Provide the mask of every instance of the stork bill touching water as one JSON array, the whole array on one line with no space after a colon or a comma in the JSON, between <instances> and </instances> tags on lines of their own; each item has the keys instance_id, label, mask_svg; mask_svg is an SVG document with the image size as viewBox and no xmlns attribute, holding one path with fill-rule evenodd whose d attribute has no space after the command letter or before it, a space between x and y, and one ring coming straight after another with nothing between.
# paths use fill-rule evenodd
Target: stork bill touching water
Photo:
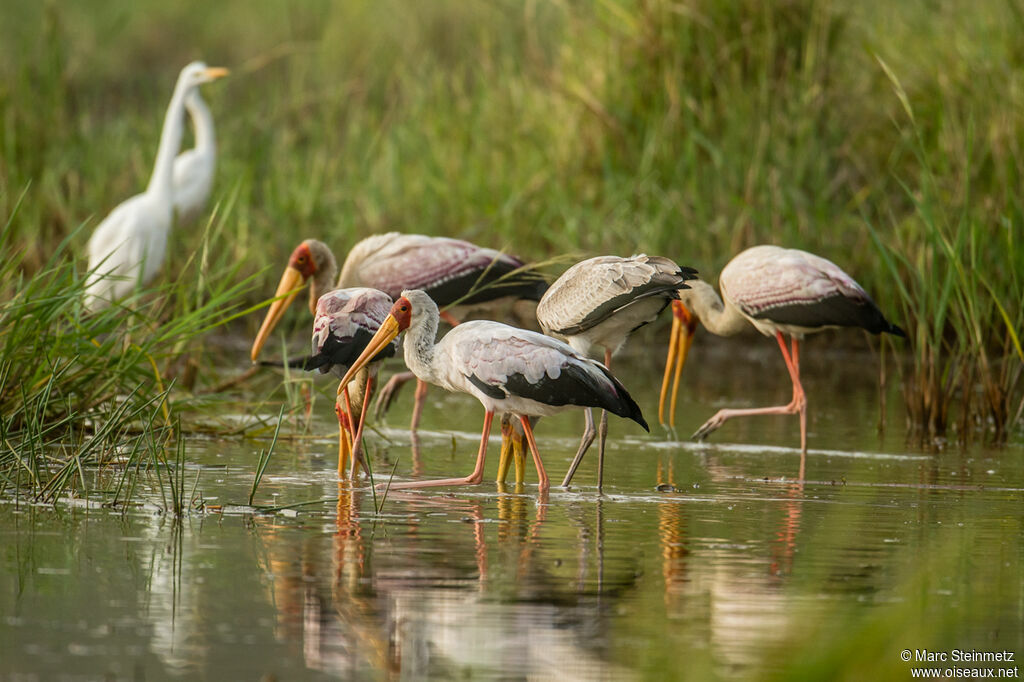
<instances>
[{"instance_id":1,"label":"stork bill touching water","mask_svg":"<svg viewBox=\"0 0 1024 682\"><path fill-rule=\"evenodd\" d=\"M392 489L481 483L491 425L495 412L511 414L518 419L527 440L539 478L539 490L547 491L549 483L533 434L529 418L552 415L571 407L599 407L619 416L631 419L648 429L639 408L622 385L604 366L581 355L565 343L541 334L490 321L473 321L460 324L434 343L440 316L436 303L422 290L404 291L361 356L352 364L342 381L343 386L379 352L405 330L404 352L405 362L417 378L455 392L467 393L477 398L485 408L483 431L474 470L467 477L391 484Z\"/></svg>"},{"instance_id":2,"label":"stork bill touching water","mask_svg":"<svg viewBox=\"0 0 1024 682\"><path fill-rule=\"evenodd\" d=\"M736 334L752 325L765 336L776 337L792 383L792 400L786 405L768 407L720 410L699 428L693 437L701 440L732 417L766 414L799 414L802 453L806 453L807 430L806 415L807 400L800 379L799 348L803 336L831 328L848 327L864 329L876 335L884 332L904 337L904 331L888 321L864 289L837 265L826 259L801 250L762 245L747 249L732 259L721 272L719 279L721 296L706 282L694 280L673 304L673 324L659 407L659 420L664 423L665 400L673 370L669 424L673 425L680 372L686 359L698 321L713 334L724 336ZM788 349L784 335L790 335L791 344Z\"/></svg>"},{"instance_id":3,"label":"stork bill touching water","mask_svg":"<svg viewBox=\"0 0 1024 682\"><path fill-rule=\"evenodd\" d=\"M332 290L319 298L316 305L312 339L312 355L304 364L304 369L334 374L341 379L367 345L389 313L392 303L391 297L379 290L363 287ZM359 449L367 409L380 361L395 355L397 344L393 343L382 348L380 353L356 376L356 390L350 392L340 383L335 408L339 424L339 446L338 475L343 478L348 458L352 456L351 473L354 477L356 463L360 460ZM352 423L358 413L358 424Z\"/></svg>"},{"instance_id":4,"label":"stork bill touching water","mask_svg":"<svg viewBox=\"0 0 1024 682\"><path fill-rule=\"evenodd\" d=\"M310 282L309 305L313 312L318 298L335 287L372 287L396 299L404 289L423 289L441 306L455 305L452 312L443 314L447 322L458 324L455 316L469 307L494 305L509 299L539 300L548 284L531 272L520 272L525 265L514 257L461 240L393 232L368 237L355 244L346 258L339 274L336 258L327 245L315 239L306 239L294 249L275 293L276 301L270 306L252 347L251 360L256 361L266 340L298 293L303 283ZM418 381L411 426L414 431L418 426L427 385ZM385 392L394 391L397 382L385 387Z\"/></svg>"}]
</instances>

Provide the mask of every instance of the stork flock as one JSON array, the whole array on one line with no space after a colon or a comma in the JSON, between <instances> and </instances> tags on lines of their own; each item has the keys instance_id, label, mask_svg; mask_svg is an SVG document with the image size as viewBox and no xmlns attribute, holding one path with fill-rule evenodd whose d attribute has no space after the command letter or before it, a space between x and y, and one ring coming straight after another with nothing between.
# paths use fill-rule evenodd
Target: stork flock
<instances>
[{"instance_id":1,"label":"stork flock","mask_svg":"<svg viewBox=\"0 0 1024 682\"><path fill-rule=\"evenodd\" d=\"M600 256L575 263L551 284L524 262L505 253L457 239L394 232L366 237L350 248L339 271L335 255L324 242L309 238L294 248L252 347L250 359L256 363L271 333L304 286L309 285L309 310L313 314L312 353L302 366L309 371L331 372L340 378L335 408L339 426L338 476L358 476L363 428L381 361L398 353L397 337L405 331L402 353L409 372L394 376L380 393L385 404L403 382L414 376L417 382L411 429L419 427L428 383L475 397L484 408L484 422L475 467L467 477L392 483L391 488L480 484L494 415L500 414L503 439L498 477L502 481L515 458L518 483L523 481L525 450L531 453L541 492L550 487L534 433L537 420L574 407L585 410L584 435L561 485L567 486L596 436L599 444L598 489L602 484L608 411L649 428L640 408L610 368L612 358L634 332L671 306L673 321L659 404L659 422L673 426L681 372L699 323L715 335L733 335L752 327L778 342L792 385L792 401L782 406L718 410L693 436L702 440L732 417L769 414L799 415L801 454L807 452L806 397L800 379L799 343L805 335L831 328L850 327L905 336L902 330L888 321L864 289L836 264L808 252L771 245L753 246L734 257L719 274L719 293L693 269L656 256ZM90 240L85 307L97 311L153 277L161 266L175 212L180 222L199 215L210 193L216 156L212 118L197 88L228 73L197 61L181 71L166 115L152 176L146 191L120 204L96 229ZM516 300L534 301L540 333L489 320L459 321L471 311L492 316L497 306ZM175 157L181 144L186 108L196 130L196 148ZM436 338L441 320L452 326L442 338ZM601 422L596 428L591 409L602 408ZM591 352L603 353L603 363L591 358Z\"/></svg>"}]
</instances>

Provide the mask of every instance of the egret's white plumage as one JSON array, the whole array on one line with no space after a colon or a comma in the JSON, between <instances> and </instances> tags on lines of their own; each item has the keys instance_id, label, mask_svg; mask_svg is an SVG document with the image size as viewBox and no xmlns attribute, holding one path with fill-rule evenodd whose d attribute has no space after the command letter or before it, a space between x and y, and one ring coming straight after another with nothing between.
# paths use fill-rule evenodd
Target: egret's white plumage
<instances>
[{"instance_id":1,"label":"egret's white plumage","mask_svg":"<svg viewBox=\"0 0 1024 682\"><path fill-rule=\"evenodd\" d=\"M179 75L165 117L153 172L146 190L117 206L91 235L87 249L89 258L83 305L89 310L97 310L130 293L138 282L146 283L152 279L162 266L167 244L167 235L173 220L173 163L180 146L183 133L185 100L189 92L200 85L227 74L226 69L209 67L201 62L193 62L184 68Z\"/></svg>"},{"instance_id":2,"label":"egret's white plumage","mask_svg":"<svg viewBox=\"0 0 1024 682\"><path fill-rule=\"evenodd\" d=\"M179 227L192 222L202 214L211 193L216 166L216 139L212 113L202 97L198 89L191 89L186 96L185 105L192 123L195 143L194 147L179 154L174 161L173 172L173 197L176 219L175 224Z\"/></svg>"}]
</instances>

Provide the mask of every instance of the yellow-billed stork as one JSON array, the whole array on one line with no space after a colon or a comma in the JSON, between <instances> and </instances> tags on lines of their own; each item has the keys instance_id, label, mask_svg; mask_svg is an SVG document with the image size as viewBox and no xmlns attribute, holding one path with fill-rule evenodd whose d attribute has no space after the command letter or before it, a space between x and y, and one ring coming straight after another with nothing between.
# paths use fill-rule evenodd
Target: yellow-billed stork
<instances>
[{"instance_id":1,"label":"yellow-billed stork","mask_svg":"<svg viewBox=\"0 0 1024 682\"><path fill-rule=\"evenodd\" d=\"M380 290L364 287L334 289L321 296L317 301L313 328L311 356L305 361L304 369L335 374L340 380L362 352L388 315L392 304L392 298ZM339 424L339 450L338 473L342 477L350 452L353 456L352 467L353 478L356 464L360 459L359 450L367 405L371 397L379 361L395 354L397 343L383 348L364 372L357 377L357 391L344 391L345 409L341 407L343 388L340 383L335 408ZM359 413L358 425L351 423Z\"/></svg>"},{"instance_id":2,"label":"yellow-billed stork","mask_svg":"<svg viewBox=\"0 0 1024 682\"><path fill-rule=\"evenodd\" d=\"M687 288L686 281L696 278L696 270L679 266L671 259L641 254L627 258L616 256L599 256L582 261L569 268L551 285L538 304L536 312L539 323L544 333L565 339L580 355L588 356L594 348L603 349L605 366L610 368L612 356L621 349L632 332L653 321L674 300L679 298L679 290ZM578 450L562 484L568 486L585 453L593 441L596 433L591 408L585 410L585 429ZM604 452L607 433L607 414L603 411L600 424L599 441L598 489L602 489Z\"/></svg>"},{"instance_id":3,"label":"yellow-billed stork","mask_svg":"<svg viewBox=\"0 0 1024 682\"><path fill-rule=\"evenodd\" d=\"M529 418L551 415L571 407L600 407L620 416L634 420L647 430L647 425L639 408L619 381L602 365L578 353L565 343L544 335L492 321L470 321L456 326L439 341L435 342L439 318L438 307L428 294L420 290L404 291L392 307L390 315L342 380L343 385L380 350L390 344L400 332L407 330L404 346L405 362L418 379L438 385L450 391L467 393L477 398L485 408L484 426L474 471L468 477L392 484L391 489L449 485L479 484L482 478L488 440L494 412L507 413L518 418L530 448L539 478L539 490L546 491L550 485L536 445Z\"/></svg>"},{"instance_id":4,"label":"yellow-billed stork","mask_svg":"<svg viewBox=\"0 0 1024 682\"><path fill-rule=\"evenodd\" d=\"M792 400L785 406L738 409L722 409L700 427L692 437L702 439L732 417L765 414L800 414L801 452L806 453L806 397L800 381L799 342L805 335L831 328L846 327L861 328L875 334L885 332L903 337L903 330L889 322L863 288L833 262L805 251L762 244L743 251L728 263L719 276L721 296L706 282L693 280L674 305L672 333L659 404L659 420L664 424L664 408L670 373L675 372L671 394L670 425L674 425L674 412L680 372L685 361L698 321L714 334L724 336L736 334L752 325L763 334L777 339L792 382ZM791 336L791 350L787 348L783 334Z\"/></svg>"},{"instance_id":5,"label":"yellow-billed stork","mask_svg":"<svg viewBox=\"0 0 1024 682\"><path fill-rule=\"evenodd\" d=\"M334 286L345 287L363 286L378 289L395 298L405 289L423 289L441 306L455 306L443 315L449 323L458 324L454 314L460 314L470 307L493 304L512 298L539 300L547 286L546 280L533 273L522 271L524 262L507 254L457 239L393 232L365 238L352 247L338 275L337 261L327 244L308 238L293 250L274 297L279 297L270 307L252 347L251 358L255 362L267 338L297 294L300 285L310 279L310 309L314 310L316 299ZM411 425L412 430L417 429L427 385L418 381Z\"/></svg>"}]
</instances>

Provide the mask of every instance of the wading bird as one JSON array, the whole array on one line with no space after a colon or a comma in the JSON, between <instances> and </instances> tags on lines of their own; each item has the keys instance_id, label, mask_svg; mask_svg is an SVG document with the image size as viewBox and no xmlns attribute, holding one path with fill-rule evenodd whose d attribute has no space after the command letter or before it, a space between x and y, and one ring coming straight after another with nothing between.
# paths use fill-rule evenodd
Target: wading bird
<instances>
[{"instance_id":1,"label":"wading bird","mask_svg":"<svg viewBox=\"0 0 1024 682\"><path fill-rule=\"evenodd\" d=\"M453 313L460 313L470 307L493 304L512 298L539 300L548 284L536 274L521 271L525 264L514 257L461 240L393 232L368 237L355 244L349 253L338 276L337 262L332 252L322 241L307 239L296 247L280 280L275 296L278 300L271 305L252 347L251 358L255 363L263 345L304 282L310 280L310 309L314 311L316 300L325 292L335 287L350 287L360 286L378 289L395 298L405 289L424 289L440 306L455 305ZM417 429L426 390L426 384L418 381L411 428ZM441 315L453 325L458 323L452 313L446 312ZM383 391L393 390L395 385L390 384Z\"/></svg>"},{"instance_id":2,"label":"wading bird","mask_svg":"<svg viewBox=\"0 0 1024 682\"><path fill-rule=\"evenodd\" d=\"M197 219L204 209L211 193L216 165L216 141L212 113L202 97L198 89L191 89L186 96L185 103L194 131L195 147L179 154L174 161L173 172L173 200L177 226L189 224Z\"/></svg>"},{"instance_id":3,"label":"wading bird","mask_svg":"<svg viewBox=\"0 0 1024 682\"><path fill-rule=\"evenodd\" d=\"M160 269L165 256L167 236L173 222L173 165L183 134L185 101L189 93L200 85L229 74L225 68L208 67L201 62L192 62L180 72L165 118L153 171L146 190L118 205L94 231L88 242L89 270L85 285L84 307L89 310L99 310L131 292L138 282L144 284L150 281Z\"/></svg>"},{"instance_id":4,"label":"wading bird","mask_svg":"<svg viewBox=\"0 0 1024 682\"><path fill-rule=\"evenodd\" d=\"M437 305L424 291L403 291L373 339L342 380L343 385L402 331L407 330L404 346L405 363L418 378L451 391L467 393L477 398L485 408L484 425L475 468L468 477L392 484L391 489L481 483L493 413L508 413L517 417L528 442L539 477L539 490L546 491L550 485L536 445L529 418L552 415L570 407L600 407L620 416L631 419L647 429L641 411L623 386L604 366L577 353L568 344L544 335L496 322L479 320L459 324L435 344L439 315Z\"/></svg>"},{"instance_id":5,"label":"wading bird","mask_svg":"<svg viewBox=\"0 0 1024 682\"><path fill-rule=\"evenodd\" d=\"M721 410L700 427L693 437L701 440L732 417L765 414L800 414L801 452L806 453L806 397L800 381L799 341L807 334L838 327L858 327L875 334L886 332L903 337L904 331L887 321L879 309L862 287L831 261L801 250L762 245L749 248L732 259L720 273L721 298L706 281L691 281L689 290L680 292L680 300L674 303L672 334L659 405L659 420L664 423L664 406L670 374L675 366L669 418L672 426L680 374L699 320L713 334L724 336L738 334L750 324L763 334L777 339L792 382L792 400L785 406ZM787 349L783 334L791 336L791 350Z\"/></svg>"},{"instance_id":6,"label":"wading bird","mask_svg":"<svg viewBox=\"0 0 1024 682\"><path fill-rule=\"evenodd\" d=\"M319 298L316 305L312 339L312 356L305 362L304 369L335 374L340 380L359 356L390 312L393 300L385 293L372 288L357 287L331 290ZM338 473L342 477L350 452L353 456L352 473L354 477L356 462L360 460L359 449L366 412L380 361L395 354L397 344L393 343L383 349L356 379L356 391L344 390L345 410L341 404L343 387L340 383L335 408L339 424L339 450ZM352 423L358 413L358 424Z\"/></svg>"},{"instance_id":7,"label":"wading bird","mask_svg":"<svg viewBox=\"0 0 1024 682\"><path fill-rule=\"evenodd\" d=\"M582 261L572 266L553 283L541 299L536 311L538 321L544 333L565 339L580 355L589 356L592 348L604 349L604 365L610 369L612 355L619 351L633 331L653 321L671 302L679 298L678 290L688 288L685 282L696 277L696 270L679 266L669 258L651 257L642 254L633 257L601 256ZM562 484L568 486L585 453L593 441L596 433L591 408L585 411L585 430L577 452ZM603 411L600 424L599 441L598 488L603 486L603 465L607 427L607 413Z\"/></svg>"}]
</instances>

